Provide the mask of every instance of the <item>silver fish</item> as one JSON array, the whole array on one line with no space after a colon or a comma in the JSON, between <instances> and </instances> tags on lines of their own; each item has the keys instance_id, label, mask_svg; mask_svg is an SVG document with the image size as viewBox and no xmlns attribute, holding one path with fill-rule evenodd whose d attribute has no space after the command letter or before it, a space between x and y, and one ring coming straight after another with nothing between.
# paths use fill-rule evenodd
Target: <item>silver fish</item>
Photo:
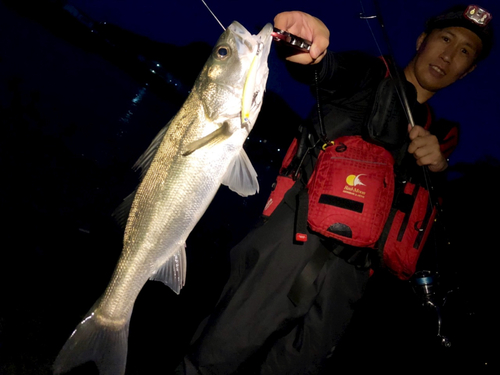
<instances>
[{"instance_id":1,"label":"silver fish","mask_svg":"<svg viewBox=\"0 0 500 375\"><path fill-rule=\"evenodd\" d=\"M78 325L61 350L53 364L54 374L60 374L88 361L95 361L101 375L120 375L125 373L129 323L136 298L148 279L161 280L178 294L184 284L186 268L185 243L188 236L206 210L220 186L224 184L241 195L246 196L258 192L257 175L243 149L243 144L256 121L261 106L268 75L267 61L272 40L273 25L267 24L258 35L252 35L235 20L222 34L196 81L192 90L181 109L157 136L135 166L143 171L142 181L135 194L127 222L122 253L110 282L104 293Z\"/></svg>"}]
</instances>

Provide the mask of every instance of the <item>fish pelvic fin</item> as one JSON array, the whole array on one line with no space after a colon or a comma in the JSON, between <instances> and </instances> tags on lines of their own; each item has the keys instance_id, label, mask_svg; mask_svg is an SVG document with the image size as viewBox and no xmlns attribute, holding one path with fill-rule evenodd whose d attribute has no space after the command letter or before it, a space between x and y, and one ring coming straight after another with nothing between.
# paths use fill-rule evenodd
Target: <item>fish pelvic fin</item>
<instances>
[{"instance_id":1,"label":"fish pelvic fin","mask_svg":"<svg viewBox=\"0 0 500 375\"><path fill-rule=\"evenodd\" d=\"M231 136L230 125L226 120L222 125L222 126L217 129L211 133L205 136L198 140L194 141L187 145L186 149L182 155L187 156L199 149L208 145L214 145L223 141Z\"/></svg>"},{"instance_id":2,"label":"fish pelvic fin","mask_svg":"<svg viewBox=\"0 0 500 375\"><path fill-rule=\"evenodd\" d=\"M128 345L129 319L122 327L108 326L99 323L97 316L92 311L81 322L66 342L56 358L53 367L54 375L62 374L78 366L91 361L95 362L100 375L122 375L125 373Z\"/></svg>"},{"instance_id":3,"label":"fish pelvic fin","mask_svg":"<svg viewBox=\"0 0 500 375\"><path fill-rule=\"evenodd\" d=\"M178 249L150 278L150 280L158 281L162 282L167 286L171 288L178 295L185 283L186 273L186 263L187 265L185 249L186 245L182 244Z\"/></svg>"},{"instance_id":4,"label":"fish pelvic fin","mask_svg":"<svg viewBox=\"0 0 500 375\"><path fill-rule=\"evenodd\" d=\"M244 149L241 149L240 153L232 160L223 178L222 184L228 186L230 190L234 191L241 196L245 197L259 192L259 184L257 178L257 174L248 157Z\"/></svg>"}]
</instances>

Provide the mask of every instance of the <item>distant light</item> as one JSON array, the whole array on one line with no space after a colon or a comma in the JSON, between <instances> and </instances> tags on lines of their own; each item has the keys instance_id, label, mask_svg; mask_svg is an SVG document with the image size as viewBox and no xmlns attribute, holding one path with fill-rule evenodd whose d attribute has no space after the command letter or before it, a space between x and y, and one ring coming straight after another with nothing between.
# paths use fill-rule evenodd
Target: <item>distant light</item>
<instances>
[{"instance_id":1,"label":"distant light","mask_svg":"<svg viewBox=\"0 0 500 375\"><path fill-rule=\"evenodd\" d=\"M143 86L132 100L132 103L135 104L139 103L142 99L143 98L146 91L146 90Z\"/></svg>"}]
</instances>

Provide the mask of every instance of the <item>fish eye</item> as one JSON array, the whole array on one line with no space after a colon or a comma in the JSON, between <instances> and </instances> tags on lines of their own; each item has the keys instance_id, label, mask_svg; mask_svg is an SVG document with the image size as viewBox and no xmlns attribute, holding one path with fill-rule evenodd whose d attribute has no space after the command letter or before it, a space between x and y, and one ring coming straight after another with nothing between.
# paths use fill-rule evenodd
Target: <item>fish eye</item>
<instances>
[{"instance_id":1,"label":"fish eye","mask_svg":"<svg viewBox=\"0 0 500 375\"><path fill-rule=\"evenodd\" d=\"M215 58L222 61L230 57L231 54L231 50L229 46L225 45L220 45L215 48L213 54Z\"/></svg>"}]
</instances>

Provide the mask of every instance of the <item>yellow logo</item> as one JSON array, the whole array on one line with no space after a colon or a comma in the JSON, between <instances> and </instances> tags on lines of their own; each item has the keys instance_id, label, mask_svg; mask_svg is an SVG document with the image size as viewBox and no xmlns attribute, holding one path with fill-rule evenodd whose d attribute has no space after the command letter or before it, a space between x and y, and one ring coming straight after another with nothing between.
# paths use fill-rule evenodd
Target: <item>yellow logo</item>
<instances>
[{"instance_id":1,"label":"yellow logo","mask_svg":"<svg viewBox=\"0 0 500 375\"><path fill-rule=\"evenodd\" d=\"M365 198L366 194L366 191L360 190L362 189L355 186L366 186L362 181L361 183L360 177L365 176L367 175L363 174L360 174L358 175L351 175L347 176L346 180L346 184L343 190L343 194L347 194L360 198Z\"/></svg>"},{"instance_id":2,"label":"yellow logo","mask_svg":"<svg viewBox=\"0 0 500 375\"><path fill-rule=\"evenodd\" d=\"M350 186L356 186L360 185L362 186L366 186L365 184L361 182L360 178L361 176L365 176L365 174L361 174L359 175L349 175L346 179L346 183Z\"/></svg>"}]
</instances>

